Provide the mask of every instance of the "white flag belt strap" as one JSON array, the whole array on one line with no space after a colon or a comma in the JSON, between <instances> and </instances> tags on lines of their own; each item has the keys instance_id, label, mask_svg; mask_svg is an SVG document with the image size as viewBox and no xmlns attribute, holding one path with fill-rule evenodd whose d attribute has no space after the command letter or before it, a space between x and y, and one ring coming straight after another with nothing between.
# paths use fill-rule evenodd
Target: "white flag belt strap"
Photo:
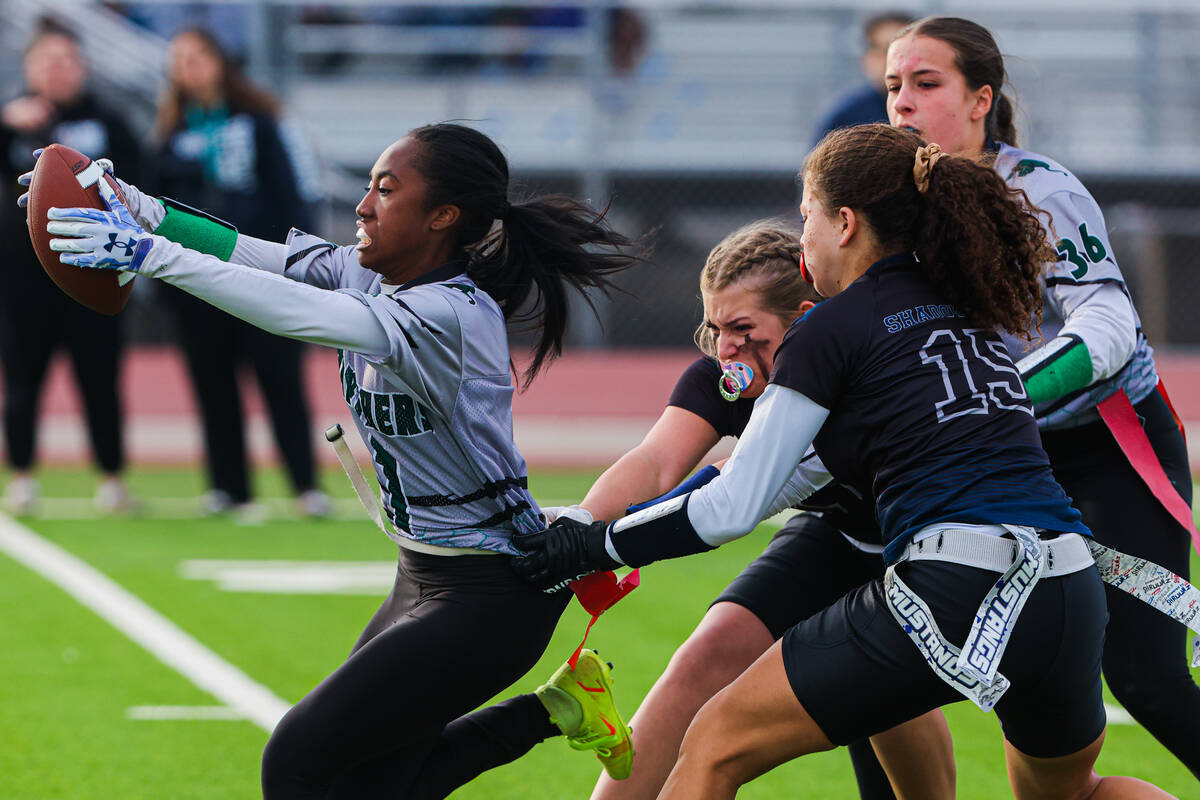
<instances>
[{"instance_id":1,"label":"white flag belt strap","mask_svg":"<svg viewBox=\"0 0 1200 800\"><path fill-rule=\"evenodd\" d=\"M340 423L326 429L325 436L332 446L361 503L376 526L400 546L413 551L442 556L480 555L501 554L494 551L447 547L425 543L408 537L389 529L390 519L386 523L377 497L370 488L362 470L346 443Z\"/></svg>"},{"instance_id":2,"label":"white flag belt strap","mask_svg":"<svg viewBox=\"0 0 1200 800\"><path fill-rule=\"evenodd\" d=\"M966 531L944 531L939 552L937 535L910 546L904 555L910 560L939 560L962 564L971 559L979 567L1003 573L982 601L962 650L943 637L927 604L901 580L892 564L885 573L884 585L890 611L938 676L985 711L991 710L1010 684L997 669L1016 619L1039 579L1049 574L1069 574L1082 568L1071 568L1081 560L1071 539L1078 540L1088 551L1103 581L1128 593L1200 633L1200 590L1183 578L1152 562L1124 554L1072 533L1043 543L1030 528L1004 525L1017 541ZM1004 543L1008 553L988 552L996 546L974 539L981 536ZM1193 644L1192 667L1200 666L1200 637ZM1052 572L1047 565L1052 553L1056 563Z\"/></svg>"},{"instance_id":3,"label":"white flag belt strap","mask_svg":"<svg viewBox=\"0 0 1200 800\"><path fill-rule=\"evenodd\" d=\"M1020 543L1014 539L968 530L949 529L908 546L900 560L905 561L937 560L1003 573L1013 565L1022 551ZM1093 565L1093 557L1084 538L1078 534L1067 533L1050 540L1040 540L1044 564L1041 578L1072 574Z\"/></svg>"},{"instance_id":4,"label":"white flag belt strap","mask_svg":"<svg viewBox=\"0 0 1200 800\"><path fill-rule=\"evenodd\" d=\"M922 598L909 588L895 572L895 564L887 568L883 581L889 610L937 676L986 712L991 710L1009 687L1008 678L997 672L990 684L985 683L958 666L960 649L948 641L941 632L932 612Z\"/></svg>"},{"instance_id":5,"label":"white flag belt strap","mask_svg":"<svg viewBox=\"0 0 1200 800\"><path fill-rule=\"evenodd\" d=\"M431 544L395 533L385 531L389 537L403 548L411 551L440 556L492 555L504 555L498 551L475 549L463 547L449 547Z\"/></svg>"},{"instance_id":6,"label":"white flag belt strap","mask_svg":"<svg viewBox=\"0 0 1200 800\"><path fill-rule=\"evenodd\" d=\"M1200 634L1200 590L1184 578L1157 564L1125 554L1090 540L1087 543L1094 557L1096 566L1104 582L1133 596L1183 624L1195 633ZM1200 666L1200 635L1193 640L1192 667Z\"/></svg>"},{"instance_id":7,"label":"white flag belt strap","mask_svg":"<svg viewBox=\"0 0 1200 800\"><path fill-rule=\"evenodd\" d=\"M1029 527L1004 524L1003 528L1014 537L1019 551L1008 557L1009 565L991 587L978 607L973 624L960 651L938 631L929 606L896 575L895 564L888 567L885 576L886 593L892 613L938 676L985 711L989 711L1008 688L1009 681L997 670L1020 612L1044 572L1046 557L1036 531ZM966 532L947 529L928 539L931 543L920 549L936 551L939 535L944 549L947 540L957 539Z\"/></svg>"}]
</instances>

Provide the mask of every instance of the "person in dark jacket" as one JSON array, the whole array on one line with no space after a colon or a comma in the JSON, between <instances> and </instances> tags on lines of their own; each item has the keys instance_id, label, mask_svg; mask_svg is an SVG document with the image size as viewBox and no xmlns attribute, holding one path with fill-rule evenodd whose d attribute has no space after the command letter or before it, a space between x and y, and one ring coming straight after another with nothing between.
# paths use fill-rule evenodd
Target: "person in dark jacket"
<instances>
[{"instance_id":1,"label":"person in dark jacket","mask_svg":"<svg viewBox=\"0 0 1200 800\"><path fill-rule=\"evenodd\" d=\"M5 244L4 291L0 293L0 360L3 364L4 389L3 420L7 463L13 474L5 489L5 507L19 515L34 513L38 504L38 488L34 473L39 401L50 358L60 345L68 351L82 397L93 456L103 476L94 498L100 510L109 513L131 512L138 508L123 480L124 458L118 376L121 352L120 318L101 315L79 304L60 291L40 267L28 236L25 211L14 204L17 176L32 169L35 149L56 141L94 158L106 157L121 163L127 173L138 174L142 158L137 141L120 116L105 109L87 86L87 67L75 33L50 17L38 24L24 57L25 90L0 108L0 235Z\"/></svg>"},{"instance_id":2,"label":"person in dark jacket","mask_svg":"<svg viewBox=\"0 0 1200 800\"><path fill-rule=\"evenodd\" d=\"M279 120L279 104L273 96L249 82L209 31L190 27L176 34L170 42L168 85L155 124L159 193L234 224L242 233L268 239L284 239L291 225L307 226L309 219L297 219L297 209L305 209L292 161ZM243 413L237 379L237 368L243 360L252 364L269 413L274 435L303 514L322 515L328 513L329 499L316 488L310 416L302 376L302 345L267 333L171 287L162 286L169 307L175 312L180 339L202 416L210 490L205 501L206 510L213 513L238 508L249 511L251 494Z\"/></svg>"},{"instance_id":3,"label":"person in dark jacket","mask_svg":"<svg viewBox=\"0 0 1200 800\"><path fill-rule=\"evenodd\" d=\"M866 82L838 97L820 119L812 143L818 142L829 132L836 129L861 124L888 122L887 94L884 84L885 62L890 42L901 29L914 21L913 17L903 12L891 11L875 14L862 23L863 49L859 62L861 71Z\"/></svg>"}]
</instances>

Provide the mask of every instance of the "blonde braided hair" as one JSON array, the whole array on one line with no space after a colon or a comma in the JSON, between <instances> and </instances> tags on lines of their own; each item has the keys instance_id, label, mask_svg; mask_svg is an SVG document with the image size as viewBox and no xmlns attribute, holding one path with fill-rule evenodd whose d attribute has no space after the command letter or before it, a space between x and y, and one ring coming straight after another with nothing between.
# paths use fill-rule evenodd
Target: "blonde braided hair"
<instances>
[{"instance_id":1,"label":"blonde braided hair","mask_svg":"<svg viewBox=\"0 0 1200 800\"><path fill-rule=\"evenodd\" d=\"M711 252L701 273L700 284L702 293L720 291L736 283L753 281L751 287L756 293L763 309L776 315L788 325L795 316L799 305L805 301L819 302L820 298L811 285L804 280L799 264L802 251L799 232L783 220L766 219L750 223L725 237ZM716 357L716 333L702 320L695 333L694 340L702 352L711 357Z\"/></svg>"}]
</instances>

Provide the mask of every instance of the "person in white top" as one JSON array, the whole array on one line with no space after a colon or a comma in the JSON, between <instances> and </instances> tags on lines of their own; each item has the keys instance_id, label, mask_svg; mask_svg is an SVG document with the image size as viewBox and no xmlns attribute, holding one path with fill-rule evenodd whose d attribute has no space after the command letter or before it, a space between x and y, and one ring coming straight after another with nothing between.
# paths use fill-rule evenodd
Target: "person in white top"
<instances>
[{"instance_id":1,"label":"person in white top","mask_svg":"<svg viewBox=\"0 0 1200 800\"><path fill-rule=\"evenodd\" d=\"M1031 326L1028 338L1006 335L1006 343L1018 362L1055 476L1082 514L1098 542L1129 555L1144 558L1186 578L1190 568L1189 533L1149 488L1144 475L1157 471L1189 520L1192 486L1185 441L1161 388L1153 357L1109 239L1103 213L1082 183L1056 160L1018 148L1011 101L1004 94L1004 59L989 30L967 19L930 16L901 31L890 46L886 74L891 124L913 131L951 152L985 160L1015 190L1022 190L1032 204L1050 213L1042 219L1059 259L1043 274L1043 312L1040 329ZM1180 656L1187 651L1186 629L1121 590L1109 585L1106 590L1110 618L1105 635L1103 670L1111 691L1130 714L1200 779L1200 690ZM1124 401L1131 429L1150 455L1135 467L1099 412L1117 401Z\"/></svg>"}]
</instances>

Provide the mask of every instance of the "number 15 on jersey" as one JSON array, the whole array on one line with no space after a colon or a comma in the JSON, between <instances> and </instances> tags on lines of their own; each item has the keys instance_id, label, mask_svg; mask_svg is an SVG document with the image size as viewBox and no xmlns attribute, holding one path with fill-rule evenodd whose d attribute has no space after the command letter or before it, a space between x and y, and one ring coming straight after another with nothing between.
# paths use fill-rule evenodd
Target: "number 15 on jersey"
<instances>
[{"instance_id":1,"label":"number 15 on jersey","mask_svg":"<svg viewBox=\"0 0 1200 800\"><path fill-rule=\"evenodd\" d=\"M939 424L964 415L989 414L992 409L1017 410L1033 415L1022 380L1005 345L994 333L981 329L937 329L932 332L919 352L923 364L936 366L941 373L945 396L933 404Z\"/></svg>"}]
</instances>

